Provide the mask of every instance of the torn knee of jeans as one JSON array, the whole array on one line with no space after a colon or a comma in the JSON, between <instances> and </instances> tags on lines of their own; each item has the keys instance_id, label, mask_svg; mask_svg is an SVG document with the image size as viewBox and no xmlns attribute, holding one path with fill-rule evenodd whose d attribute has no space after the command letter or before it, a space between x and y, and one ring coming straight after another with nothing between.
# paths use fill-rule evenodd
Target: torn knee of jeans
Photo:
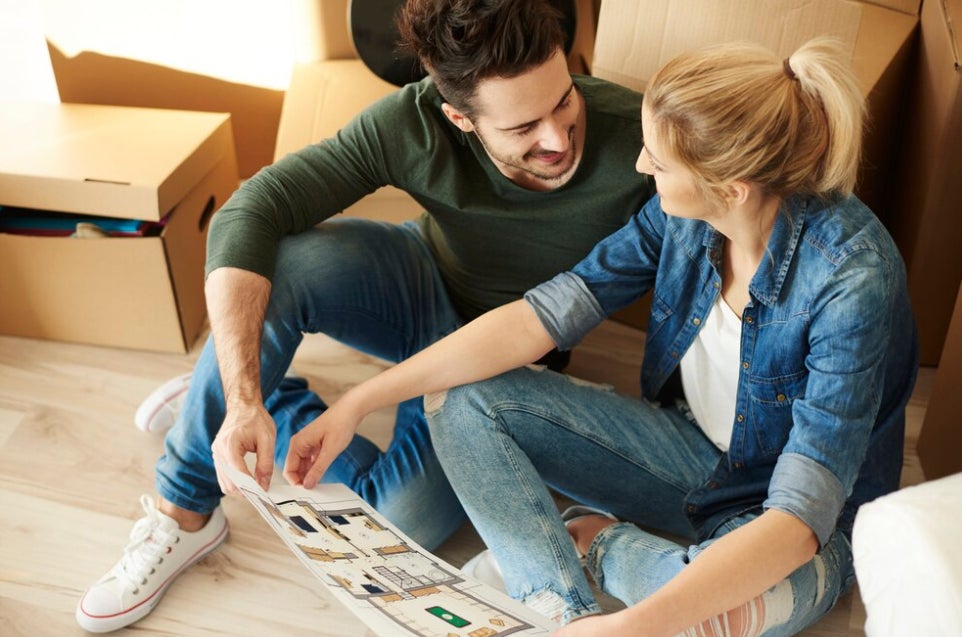
<instances>
[{"instance_id":1,"label":"torn knee of jeans","mask_svg":"<svg viewBox=\"0 0 962 637\"><path fill-rule=\"evenodd\" d=\"M826 590L826 567L824 559L821 555L816 555L813 559L813 564L816 576L816 589L815 606L819 606L823 600Z\"/></svg>"},{"instance_id":2,"label":"torn knee of jeans","mask_svg":"<svg viewBox=\"0 0 962 637\"><path fill-rule=\"evenodd\" d=\"M423 396L423 401L425 414L432 414L438 412L443 408L447 395L447 391L434 392Z\"/></svg>"},{"instance_id":3,"label":"torn knee of jeans","mask_svg":"<svg viewBox=\"0 0 962 637\"><path fill-rule=\"evenodd\" d=\"M584 607L574 608L564 597L549 589L543 589L523 596L523 603L536 612L560 624L566 624L581 617L599 613L601 608L593 608Z\"/></svg>"},{"instance_id":4,"label":"torn knee of jeans","mask_svg":"<svg viewBox=\"0 0 962 637\"><path fill-rule=\"evenodd\" d=\"M611 392L615 391L613 385L604 383L599 383L587 380L569 374L565 376L571 383L577 386L587 387Z\"/></svg>"},{"instance_id":5,"label":"torn knee of jeans","mask_svg":"<svg viewBox=\"0 0 962 637\"><path fill-rule=\"evenodd\" d=\"M526 596L523 601L525 605L542 615L556 622L561 622L568 609L568 605L562 596L548 589L544 589Z\"/></svg>"},{"instance_id":6,"label":"torn knee of jeans","mask_svg":"<svg viewBox=\"0 0 962 637\"><path fill-rule=\"evenodd\" d=\"M697 626L692 627L683 633L686 637L702 637L706 636L719 637L727 635L742 635L746 637L757 637L775 627L787 623L792 615L795 603L794 590L789 580L784 580L761 595L746 603L723 614L710 619Z\"/></svg>"}]
</instances>

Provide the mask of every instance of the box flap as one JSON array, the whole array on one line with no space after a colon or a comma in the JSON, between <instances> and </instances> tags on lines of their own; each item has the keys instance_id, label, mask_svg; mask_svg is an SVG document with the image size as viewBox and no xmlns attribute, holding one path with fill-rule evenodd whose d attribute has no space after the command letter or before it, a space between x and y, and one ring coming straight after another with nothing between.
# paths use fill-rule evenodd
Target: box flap
<instances>
[{"instance_id":1,"label":"box flap","mask_svg":"<svg viewBox=\"0 0 962 637\"><path fill-rule=\"evenodd\" d=\"M867 3L873 4L907 14L917 16L920 14L921 0L866 0Z\"/></svg>"},{"instance_id":2,"label":"box flap","mask_svg":"<svg viewBox=\"0 0 962 637\"><path fill-rule=\"evenodd\" d=\"M595 75L641 90L652 75L669 60L687 50L734 40L751 40L766 46L781 55L788 55L804 42L818 35L831 35L845 43L850 51L854 50L861 17L862 3L842 0L646 0L642 3L631 0L604 0L600 13L593 71Z\"/></svg>"},{"instance_id":3,"label":"box flap","mask_svg":"<svg viewBox=\"0 0 962 637\"><path fill-rule=\"evenodd\" d=\"M159 221L231 148L229 114L78 104L0 103L0 195L0 204L46 210Z\"/></svg>"},{"instance_id":4,"label":"box flap","mask_svg":"<svg viewBox=\"0 0 962 637\"><path fill-rule=\"evenodd\" d=\"M361 60L354 59L322 61L295 65L288 90L283 104L274 157L275 161L287 154L332 136L352 118L375 101L397 91L397 87L381 79L368 69Z\"/></svg>"},{"instance_id":5,"label":"box flap","mask_svg":"<svg viewBox=\"0 0 962 637\"><path fill-rule=\"evenodd\" d=\"M845 0L763 0L765 11L757 11L761 0L648 0L638 3L627 0L605 0L600 16L593 74L643 91L648 79L666 62L683 51L725 41L746 40L758 42L781 55L788 55L804 42L819 35L829 35L844 41L852 56L852 66L867 97L888 67L894 54L901 49L916 27L919 18L914 14L896 12L878 5Z\"/></svg>"}]
</instances>

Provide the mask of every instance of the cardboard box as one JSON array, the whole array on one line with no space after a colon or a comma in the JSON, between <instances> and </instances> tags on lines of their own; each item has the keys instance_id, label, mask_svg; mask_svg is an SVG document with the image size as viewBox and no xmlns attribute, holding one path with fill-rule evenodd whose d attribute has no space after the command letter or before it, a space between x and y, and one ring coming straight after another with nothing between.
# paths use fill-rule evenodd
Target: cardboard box
<instances>
[{"instance_id":1,"label":"cardboard box","mask_svg":"<svg viewBox=\"0 0 962 637\"><path fill-rule=\"evenodd\" d=\"M602 0L594 53L593 74L643 91L648 79L666 62L685 50L732 40L752 40L786 57L804 42L818 35L832 35L846 44L852 55L852 64L868 103L870 125L865 139L864 160L857 193L885 223L896 214L891 197L895 159L900 138L905 79L909 67L918 20L919 0L880 0L874 3L838 0ZM618 319L641 328L647 324L648 305L644 302L617 314Z\"/></svg>"},{"instance_id":2,"label":"cardboard box","mask_svg":"<svg viewBox=\"0 0 962 637\"><path fill-rule=\"evenodd\" d=\"M938 367L918 444L918 454L926 479L935 479L962 471L962 305L962 254L958 247L962 238L962 180L959 175L962 161L962 36L952 25L962 25L962 0L926 0L922 9L921 41L918 73L912 85L914 97L900 174L904 186L899 192L898 204L913 213L904 217L906 232L911 238L908 253L910 290L920 328L922 357L925 364L938 360ZM956 293L954 304L950 299L949 289Z\"/></svg>"},{"instance_id":3,"label":"cardboard box","mask_svg":"<svg viewBox=\"0 0 962 637\"><path fill-rule=\"evenodd\" d=\"M923 365L941 365L947 359L942 347L952 317L956 294L962 279L962 172L962 33L962 0L925 0L922 7L918 60L907 89L912 101L904 124L906 128L903 146L897 155L898 161L893 199L899 214L893 216L896 238L908 264L909 288L920 332L920 358Z\"/></svg>"},{"instance_id":4,"label":"cardboard box","mask_svg":"<svg viewBox=\"0 0 962 637\"><path fill-rule=\"evenodd\" d=\"M924 419L917 446L917 452L925 478L931 480L962 472L962 392L959 385L962 380L962 288L960 288L938 368L926 409Z\"/></svg>"},{"instance_id":5,"label":"cardboard box","mask_svg":"<svg viewBox=\"0 0 962 637\"><path fill-rule=\"evenodd\" d=\"M348 0L289 0L285 2L236 2L232 0L143 0L133 3L122 0L35 0L43 16L42 35L46 40L58 91L62 102L192 110L230 113L240 173L246 178L271 161L284 94L293 63L337 57L354 57L346 27Z\"/></svg>"},{"instance_id":6,"label":"cardboard box","mask_svg":"<svg viewBox=\"0 0 962 637\"><path fill-rule=\"evenodd\" d=\"M159 236L84 238L0 234L0 333L15 335L159 351L187 352L200 332L206 315L203 286L206 233L210 217L239 185L229 115L223 114L88 105L0 103L0 137L6 141L0 149L0 205L108 217L165 222Z\"/></svg>"}]
</instances>

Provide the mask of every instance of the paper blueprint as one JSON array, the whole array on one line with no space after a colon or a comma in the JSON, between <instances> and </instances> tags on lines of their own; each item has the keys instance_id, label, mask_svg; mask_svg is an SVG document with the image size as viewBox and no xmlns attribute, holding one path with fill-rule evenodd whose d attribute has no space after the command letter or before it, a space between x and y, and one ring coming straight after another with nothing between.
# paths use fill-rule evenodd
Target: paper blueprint
<instances>
[{"instance_id":1,"label":"paper blueprint","mask_svg":"<svg viewBox=\"0 0 962 637\"><path fill-rule=\"evenodd\" d=\"M547 635L558 626L497 590L466 576L459 570L417 545L343 484L321 484L311 490L276 484L266 493L247 475L230 468L230 477L247 499L316 578L375 633L383 637L523 637Z\"/></svg>"}]
</instances>

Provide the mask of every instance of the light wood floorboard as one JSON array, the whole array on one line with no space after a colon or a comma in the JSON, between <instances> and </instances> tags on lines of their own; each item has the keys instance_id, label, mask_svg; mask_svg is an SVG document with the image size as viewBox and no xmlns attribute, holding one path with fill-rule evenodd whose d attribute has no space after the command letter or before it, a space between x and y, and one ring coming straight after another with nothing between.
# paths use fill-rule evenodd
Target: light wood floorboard
<instances>
[{"instance_id":1,"label":"light wood floorboard","mask_svg":"<svg viewBox=\"0 0 962 637\"><path fill-rule=\"evenodd\" d=\"M138 403L164 380L190 370L199 353L200 343L187 355L148 353L0 336L0 636L63 637L86 634L73 622L74 607L82 591L118 558L134 520L141 516L138 495L153 492L153 466L162 449L162 437L139 432L131 422ZM155 612L132 628L114 634L191 637L264 635L349 637L371 635L347 610L328 596L245 501L228 497L223 504L232 526L229 542L177 580ZM597 330L576 350L568 372L583 378L607 382L623 393L637 395L638 364L642 351L642 335L633 329L610 321ZM386 367L385 363L356 353L322 336L309 336L294 358L296 368L324 398L335 398L348 387ZM864 611L856 590L818 625L803 633L807 637L854 637L863 635ZM910 408L903 485L923 481L914 449L935 370L923 368ZM451 564L460 565L484 547L470 525L466 525L437 552ZM360 430L382 446L389 442L393 411L383 410L369 417Z\"/></svg>"}]
</instances>

